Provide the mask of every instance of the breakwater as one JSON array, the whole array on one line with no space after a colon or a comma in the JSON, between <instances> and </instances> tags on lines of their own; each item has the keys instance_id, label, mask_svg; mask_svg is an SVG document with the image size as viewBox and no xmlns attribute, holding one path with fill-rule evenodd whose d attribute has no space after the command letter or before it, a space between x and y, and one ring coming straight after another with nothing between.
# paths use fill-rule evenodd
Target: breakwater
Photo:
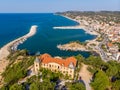
<instances>
[{"instance_id":1,"label":"breakwater","mask_svg":"<svg viewBox=\"0 0 120 90\"><path fill-rule=\"evenodd\" d=\"M11 50L17 50L18 45L22 44L22 43L30 37L34 35L36 33L37 27L36 25L33 25L30 30L29 33L17 39L12 41L4 46L0 49L0 60L2 60L6 58L9 54Z\"/></svg>"}]
</instances>

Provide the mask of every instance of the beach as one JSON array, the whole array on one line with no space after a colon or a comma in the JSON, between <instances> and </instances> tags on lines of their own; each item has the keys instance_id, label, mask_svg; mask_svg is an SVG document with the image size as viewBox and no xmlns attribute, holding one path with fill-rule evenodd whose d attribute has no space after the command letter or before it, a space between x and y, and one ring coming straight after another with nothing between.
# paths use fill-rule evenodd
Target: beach
<instances>
[{"instance_id":1,"label":"beach","mask_svg":"<svg viewBox=\"0 0 120 90\"><path fill-rule=\"evenodd\" d=\"M7 59L8 55L9 55L11 50L16 49L18 48L16 47L20 44L21 44L30 37L36 34L37 28L37 26L35 25L33 25L30 30L29 33L28 33L25 35L19 38L12 41L4 46L0 49L0 74L4 71L9 62ZM1 80L1 76L0 78Z\"/></svg>"}]
</instances>

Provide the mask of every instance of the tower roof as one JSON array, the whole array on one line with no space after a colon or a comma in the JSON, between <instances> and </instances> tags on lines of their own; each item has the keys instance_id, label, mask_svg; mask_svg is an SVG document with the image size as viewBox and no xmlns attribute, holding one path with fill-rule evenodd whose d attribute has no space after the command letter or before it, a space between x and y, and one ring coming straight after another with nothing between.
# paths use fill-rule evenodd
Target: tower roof
<instances>
[{"instance_id":1,"label":"tower roof","mask_svg":"<svg viewBox=\"0 0 120 90\"><path fill-rule=\"evenodd\" d=\"M40 61L38 57L36 57L35 61L36 63L40 63Z\"/></svg>"}]
</instances>

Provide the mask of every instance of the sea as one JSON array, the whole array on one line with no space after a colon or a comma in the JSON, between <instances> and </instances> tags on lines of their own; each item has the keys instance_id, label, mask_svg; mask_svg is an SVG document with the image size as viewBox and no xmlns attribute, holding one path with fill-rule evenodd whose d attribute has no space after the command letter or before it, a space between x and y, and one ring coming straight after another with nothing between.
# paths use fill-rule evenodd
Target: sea
<instances>
[{"instance_id":1,"label":"sea","mask_svg":"<svg viewBox=\"0 0 120 90\"><path fill-rule=\"evenodd\" d=\"M33 55L40 51L40 54L48 53L49 54L52 56L72 56L80 54L84 56L84 57L88 57L92 54L90 52L78 51L77 52L73 51L62 51L57 48L57 45L60 44L65 44L72 41L76 41L79 40L80 42L84 42L87 40L91 40L97 37L94 35L87 34L83 29L72 29L68 30L62 29L53 29L53 27L62 26L74 26L80 24L76 22L62 16L54 14L55 13L1 13L0 16L0 48L11 41L24 35L28 33L32 25L36 25L38 26L36 34L28 39L22 44L18 46L18 49L27 49L31 55Z\"/></svg>"}]
</instances>

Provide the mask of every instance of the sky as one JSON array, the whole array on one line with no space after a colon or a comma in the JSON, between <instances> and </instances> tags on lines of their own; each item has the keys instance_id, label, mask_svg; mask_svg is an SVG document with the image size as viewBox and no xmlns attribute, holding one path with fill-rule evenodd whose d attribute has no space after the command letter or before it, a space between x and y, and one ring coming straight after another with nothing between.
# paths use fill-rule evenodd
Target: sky
<instances>
[{"instance_id":1,"label":"sky","mask_svg":"<svg viewBox=\"0 0 120 90\"><path fill-rule=\"evenodd\" d=\"M120 0L0 0L0 13L39 13L56 12L71 11L69 10L76 11L99 11L103 10L110 11L120 11Z\"/></svg>"}]
</instances>

